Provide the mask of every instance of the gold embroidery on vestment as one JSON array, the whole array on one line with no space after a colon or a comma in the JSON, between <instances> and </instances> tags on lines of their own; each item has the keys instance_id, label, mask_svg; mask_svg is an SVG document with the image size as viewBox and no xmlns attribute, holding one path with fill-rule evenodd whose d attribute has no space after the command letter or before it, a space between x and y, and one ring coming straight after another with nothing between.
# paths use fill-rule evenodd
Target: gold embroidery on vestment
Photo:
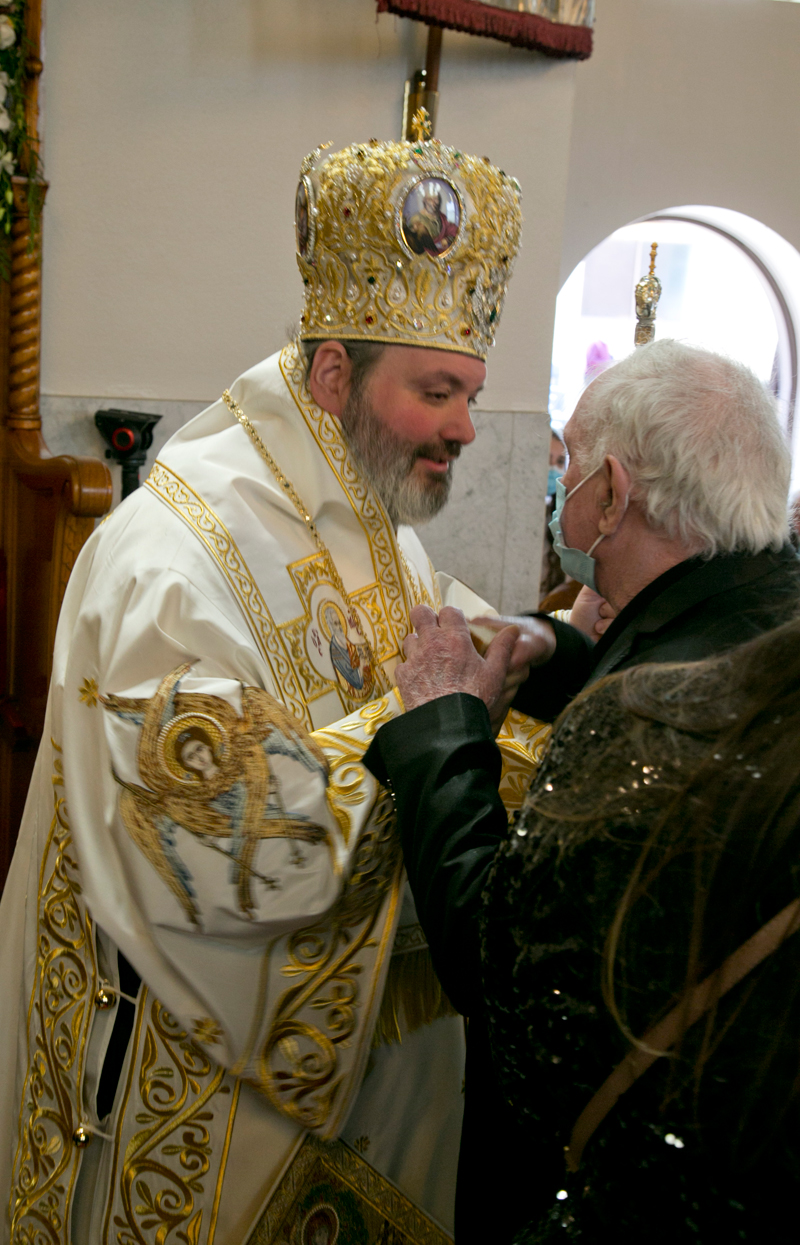
<instances>
[{"instance_id":1,"label":"gold embroidery on vestment","mask_svg":"<svg viewBox=\"0 0 800 1245\"><path fill-rule=\"evenodd\" d=\"M340 1100L345 1078L338 1052L349 1047L371 1015L398 903L402 865L391 799L381 792L367 818L347 883L329 921L296 932L288 939L288 961L280 972L294 982L278 999L258 1066L258 1086L285 1115L322 1136L334 1136L347 1101ZM369 976L369 998L361 1000L359 985L364 970L358 955L377 945L376 961ZM378 923L388 895L388 904L377 944ZM367 1050L360 1051L362 1064Z\"/></svg>"},{"instance_id":2,"label":"gold embroidery on vestment","mask_svg":"<svg viewBox=\"0 0 800 1245\"><path fill-rule=\"evenodd\" d=\"M410 630L408 615L411 604L399 565L398 548L392 525L381 504L359 473L349 453L337 420L314 403L306 385L304 369L296 344L286 345L280 355L279 364L285 382L306 424L340 484L369 543L376 580L381 590L385 616L393 631L393 647L401 652L402 641Z\"/></svg>"},{"instance_id":3,"label":"gold embroidery on vestment","mask_svg":"<svg viewBox=\"0 0 800 1245\"><path fill-rule=\"evenodd\" d=\"M94 678L85 678L82 683L78 691L78 695L81 702L92 708L97 707L98 695L98 684Z\"/></svg>"},{"instance_id":4,"label":"gold embroidery on vestment","mask_svg":"<svg viewBox=\"0 0 800 1245\"><path fill-rule=\"evenodd\" d=\"M426 946L392 954L378 1018L373 1039L373 1046L402 1042L403 1028L410 1034L437 1019L458 1014L444 992L434 968L429 950Z\"/></svg>"},{"instance_id":5,"label":"gold embroidery on vestment","mask_svg":"<svg viewBox=\"0 0 800 1245\"><path fill-rule=\"evenodd\" d=\"M81 902L77 863L71 853L72 841L64 796L61 748L54 742L54 814L41 860L37 908L37 962L28 1015L28 1068L21 1099L17 1150L13 1170L10 1202L11 1240L15 1244L45 1238L53 1245L67 1245L73 1188L78 1171L81 1151L71 1144L79 1120L85 1049L97 979L93 926Z\"/></svg>"},{"instance_id":6,"label":"gold embroidery on vestment","mask_svg":"<svg viewBox=\"0 0 800 1245\"><path fill-rule=\"evenodd\" d=\"M110 1242L110 1230L117 1245L210 1245L238 1094L235 1080L190 1040L186 1029L144 988L137 1011L134 1047L124 1099L119 1114L114 1149L112 1189L103 1241ZM212 1183L216 1188L212 1216L204 1223L205 1192ZM122 1153L124 1126L132 1106L138 1130L130 1135ZM214 1145L219 1132L214 1124L227 1115L224 1146Z\"/></svg>"},{"instance_id":7,"label":"gold embroidery on vestment","mask_svg":"<svg viewBox=\"0 0 800 1245\"><path fill-rule=\"evenodd\" d=\"M219 1025L212 1018L203 1017L192 1019L192 1038L195 1042L206 1045L216 1045L224 1035Z\"/></svg>"},{"instance_id":8,"label":"gold embroidery on vestment","mask_svg":"<svg viewBox=\"0 0 800 1245\"><path fill-rule=\"evenodd\" d=\"M314 543L325 566L327 575L334 587L335 593L346 610L350 625L358 631L360 638L359 648L365 653L372 682L377 682L384 693L389 690L390 685L386 679L373 653L369 639L352 604L350 597L331 554L320 533L307 505L300 496L292 483L282 470L245 412L232 398L226 389L222 396L224 402L246 432L286 496L290 500ZM334 604L334 608L342 609Z\"/></svg>"},{"instance_id":9,"label":"gold embroidery on vestment","mask_svg":"<svg viewBox=\"0 0 800 1245\"><path fill-rule=\"evenodd\" d=\"M373 655L382 664L397 654L390 646L389 630L384 616L377 583L373 583L349 595L349 602L344 602L330 578L326 560L318 553L289 564L287 568L303 607L303 615L280 625L279 629L284 637L306 700L312 701L332 691L336 692L346 713L351 713L379 690L373 667ZM363 638L367 634L371 641L365 644Z\"/></svg>"},{"instance_id":10,"label":"gold embroidery on vestment","mask_svg":"<svg viewBox=\"0 0 800 1245\"><path fill-rule=\"evenodd\" d=\"M380 661L384 663L397 655L397 650L393 646L389 627L384 613L381 595L377 583L372 583L357 592L351 594L352 601L368 619L375 637L375 649Z\"/></svg>"},{"instance_id":11,"label":"gold embroidery on vestment","mask_svg":"<svg viewBox=\"0 0 800 1245\"><path fill-rule=\"evenodd\" d=\"M327 1232L327 1240L336 1239L338 1245L349 1245L354 1241L376 1242L382 1245L452 1245L452 1237L356 1152L356 1147L363 1153L369 1145L369 1138L364 1134L352 1149L341 1141L326 1144L307 1136L291 1162L249 1239L248 1245L304 1245L310 1238L309 1228L334 1229Z\"/></svg>"},{"instance_id":12,"label":"gold embroidery on vestment","mask_svg":"<svg viewBox=\"0 0 800 1245\"><path fill-rule=\"evenodd\" d=\"M521 806L533 777L543 758L550 738L551 725L531 718L515 710L511 710L507 716L496 741L502 757L501 777L498 790L510 819Z\"/></svg>"},{"instance_id":13,"label":"gold embroidery on vestment","mask_svg":"<svg viewBox=\"0 0 800 1245\"><path fill-rule=\"evenodd\" d=\"M433 600L425 585L421 574L417 576L411 566L402 548L398 545L398 551L405 574L407 584L415 605L424 604L435 609Z\"/></svg>"},{"instance_id":14,"label":"gold embroidery on vestment","mask_svg":"<svg viewBox=\"0 0 800 1245\"><path fill-rule=\"evenodd\" d=\"M340 827L345 844L349 844L354 822L349 810L363 804L366 797L364 786L365 771L361 760L378 728L394 716L397 693L396 688L393 693L363 707L358 715L360 722L346 724L351 730L360 732L356 738L339 723L339 728L323 728L314 732L313 737L325 751L330 768L327 792L329 805Z\"/></svg>"},{"instance_id":15,"label":"gold embroidery on vestment","mask_svg":"<svg viewBox=\"0 0 800 1245\"><path fill-rule=\"evenodd\" d=\"M234 1084L232 1100L222 1152L215 1194L209 1221L209 1229L207 1245L213 1245L224 1179L241 1088L241 1082L238 1078Z\"/></svg>"},{"instance_id":16,"label":"gold embroidery on vestment","mask_svg":"<svg viewBox=\"0 0 800 1245\"><path fill-rule=\"evenodd\" d=\"M253 865L261 839L284 838L312 843L327 842L327 828L285 809L279 781L268 759L273 751L297 761L320 781L320 799L327 781L328 765L324 753L287 709L262 689L243 686L241 718L227 701L209 694L180 692L181 679L192 670L187 662L165 676L153 697L139 699L108 696L101 698L106 711L142 725L136 754L143 787L115 778L122 788L119 810L129 835L181 904L188 918L196 924L200 922L191 879L175 840L175 827L179 826L231 860L231 880L237 887L238 910L249 916L257 905L253 896L253 879L259 880L271 890L279 889L279 880L260 874ZM228 840L229 848L213 841Z\"/></svg>"},{"instance_id":17,"label":"gold embroidery on vestment","mask_svg":"<svg viewBox=\"0 0 800 1245\"><path fill-rule=\"evenodd\" d=\"M367 740L354 740L351 736L337 733L328 729L314 733L318 741L324 745L330 766L330 771L327 792L329 806L339 825L345 845L349 845L353 824L349 809L362 805L367 796L364 786L365 772L361 759L368 745Z\"/></svg>"},{"instance_id":18,"label":"gold embroidery on vestment","mask_svg":"<svg viewBox=\"0 0 800 1245\"><path fill-rule=\"evenodd\" d=\"M282 697L294 716L310 727L312 723L305 702L299 689L279 630L276 626L260 590L241 553L224 523L193 489L157 459L145 483L168 507L174 511L201 540L226 578L258 647L270 670L276 694Z\"/></svg>"}]
</instances>

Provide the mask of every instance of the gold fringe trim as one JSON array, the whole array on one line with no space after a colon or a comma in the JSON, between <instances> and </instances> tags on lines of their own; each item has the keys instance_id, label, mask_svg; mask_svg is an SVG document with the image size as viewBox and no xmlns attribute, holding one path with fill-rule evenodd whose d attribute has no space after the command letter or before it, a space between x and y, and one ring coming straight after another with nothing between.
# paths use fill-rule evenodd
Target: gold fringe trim
<instances>
[{"instance_id":1,"label":"gold fringe trim","mask_svg":"<svg viewBox=\"0 0 800 1245\"><path fill-rule=\"evenodd\" d=\"M428 949L424 948L392 956L373 1040L373 1048L385 1043L402 1043L401 1016L408 1032L412 1032L439 1018L458 1014L444 992L436 974Z\"/></svg>"}]
</instances>

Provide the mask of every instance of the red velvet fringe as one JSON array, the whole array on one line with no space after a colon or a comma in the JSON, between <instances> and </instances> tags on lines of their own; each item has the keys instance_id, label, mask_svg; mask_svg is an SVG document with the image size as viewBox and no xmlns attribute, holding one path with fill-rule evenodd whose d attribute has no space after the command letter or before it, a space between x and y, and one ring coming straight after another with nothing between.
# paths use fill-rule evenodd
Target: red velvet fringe
<instances>
[{"instance_id":1,"label":"red velvet fringe","mask_svg":"<svg viewBox=\"0 0 800 1245\"><path fill-rule=\"evenodd\" d=\"M480 0L377 0L377 12L387 12L468 33L496 38L514 45L536 50L553 57L580 59L589 58L592 50L592 28L554 22L539 15L517 12L487 4Z\"/></svg>"}]
</instances>

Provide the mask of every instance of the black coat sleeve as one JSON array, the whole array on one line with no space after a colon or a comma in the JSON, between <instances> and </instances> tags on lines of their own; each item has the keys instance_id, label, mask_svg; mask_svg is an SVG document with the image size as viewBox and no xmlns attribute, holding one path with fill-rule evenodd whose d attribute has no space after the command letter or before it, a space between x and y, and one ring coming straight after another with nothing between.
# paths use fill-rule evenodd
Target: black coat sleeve
<instances>
[{"instance_id":1,"label":"black coat sleeve","mask_svg":"<svg viewBox=\"0 0 800 1245\"><path fill-rule=\"evenodd\" d=\"M594 665L594 643L583 633L570 625L543 614L536 614L552 625L556 636L556 651L548 663L532 670L530 676L517 693L512 707L540 721L552 722L583 687L591 675Z\"/></svg>"},{"instance_id":2,"label":"black coat sleeve","mask_svg":"<svg viewBox=\"0 0 800 1245\"><path fill-rule=\"evenodd\" d=\"M406 870L420 920L441 985L455 1007L468 1016L481 997L478 919L482 891L497 848L507 831L507 817L497 789L502 761L493 737L486 707L478 698L453 693L411 711L380 728L363 761L379 781L394 791Z\"/></svg>"}]
</instances>

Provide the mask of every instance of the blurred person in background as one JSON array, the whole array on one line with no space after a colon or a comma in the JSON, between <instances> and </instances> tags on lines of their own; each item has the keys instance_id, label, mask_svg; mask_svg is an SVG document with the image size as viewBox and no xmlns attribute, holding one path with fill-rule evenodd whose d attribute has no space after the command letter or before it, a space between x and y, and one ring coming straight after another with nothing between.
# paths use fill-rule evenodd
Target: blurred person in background
<instances>
[{"instance_id":1,"label":"blurred person in background","mask_svg":"<svg viewBox=\"0 0 800 1245\"><path fill-rule=\"evenodd\" d=\"M613 365L614 361L606 343L602 341L597 341L590 344L586 353L586 366L584 376L584 384L588 385L599 375L608 368Z\"/></svg>"},{"instance_id":2,"label":"blurred person in background","mask_svg":"<svg viewBox=\"0 0 800 1245\"><path fill-rule=\"evenodd\" d=\"M555 589L568 582L553 546L553 539L549 526L555 505L556 483L566 470L566 448L561 434L551 426L547 489L545 501L545 534L543 544L542 569L540 583L540 607ZM554 606L551 608L569 608Z\"/></svg>"}]
</instances>

